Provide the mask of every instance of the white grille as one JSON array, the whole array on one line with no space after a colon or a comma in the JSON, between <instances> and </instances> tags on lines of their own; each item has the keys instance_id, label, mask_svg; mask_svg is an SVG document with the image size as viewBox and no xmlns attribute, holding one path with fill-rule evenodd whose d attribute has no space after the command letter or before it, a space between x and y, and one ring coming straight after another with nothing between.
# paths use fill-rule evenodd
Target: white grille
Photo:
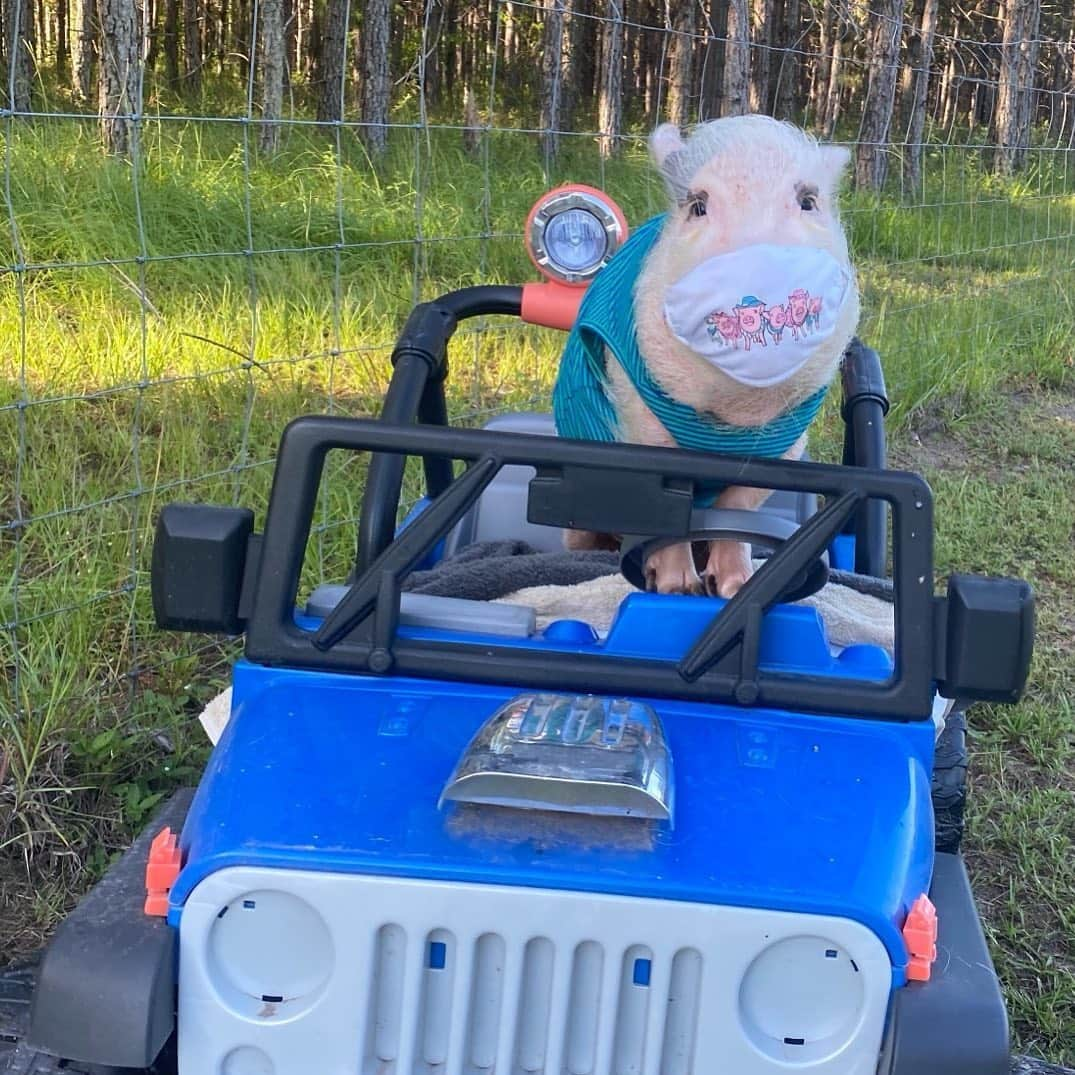
<instances>
[{"instance_id":1,"label":"white grille","mask_svg":"<svg viewBox=\"0 0 1075 1075\"><path fill-rule=\"evenodd\" d=\"M622 1075L644 1071L647 1052L662 1051L661 1073L684 1075L692 1070L691 1056L696 1036L702 960L697 949L682 949L673 955L666 974L653 978L654 952L645 945L631 945L620 957L593 940L583 941L560 958L550 937L531 937L525 943L509 942L502 934L489 932L462 946L450 931L436 930L413 942L424 949L413 1032L408 1033L404 1007L404 981L408 966L407 939L399 925L381 927L370 985L371 1010L363 1049L363 1071L372 1075L407 1070L409 1064L420 1072L458 1071L470 1075L506 1070L528 1075L563 1069L573 1075L591 1075L607 1069Z\"/></svg>"},{"instance_id":2,"label":"white grille","mask_svg":"<svg viewBox=\"0 0 1075 1075\"><path fill-rule=\"evenodd\" d=\"M198 886L185 908L181 928L180 995L180 1075L748 1075L805 1068L828 1075L875 1072L892 974L884 949L870 932L848 920L581 893L237 868L218 872ZM840 979L831 990L819 970Z\"/></svg>"}]
</instances>

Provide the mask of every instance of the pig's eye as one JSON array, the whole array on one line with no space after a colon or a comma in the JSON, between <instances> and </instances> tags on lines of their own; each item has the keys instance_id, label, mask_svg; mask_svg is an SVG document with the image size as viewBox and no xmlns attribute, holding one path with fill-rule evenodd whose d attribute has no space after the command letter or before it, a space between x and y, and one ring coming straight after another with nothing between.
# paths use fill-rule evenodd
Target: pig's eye
<instances>
[{"instance_id":1,"label":"pig's eye","mask_svg":"<svg viewBox=\"0 0 1075 1075\"><path fill-rule=\"evenodd\" d=\"M704 192L691 193L686 202L688 217L693 218L703 217L707 215L707 201L708 195Z\"/></svg>"},{"instance_id":2,"label":"pig's eye","mask_svg":"<svg viewBox=\"0 0 1075 1075\"><path fill-rule=\"evenodd\" d=\"M804 211L815 211L818 207L818 195L815 189L802 185L798 185L796 192L800 208Z\"/></svg>"}]
</instances>

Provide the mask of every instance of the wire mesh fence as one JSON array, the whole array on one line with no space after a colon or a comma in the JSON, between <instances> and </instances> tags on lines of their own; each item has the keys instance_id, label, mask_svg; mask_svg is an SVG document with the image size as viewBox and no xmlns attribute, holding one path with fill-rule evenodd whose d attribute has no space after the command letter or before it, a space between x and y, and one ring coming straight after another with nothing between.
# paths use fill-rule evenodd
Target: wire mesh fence
<instances>
[{"instance_id":1,"label":"wire mesh fence","mask_svg":"<svg viewBox=\"0 0 1075 1075\"><path fill-rule=\"evenodd\" d=\"M130 8L140 29L133 61L117 75L106 22L113 5L98 4L97 54L65 61L98 66L104 132L96 109L52 72L63 35L88 49L80 20L11 0L5 7L6 106L3 112L3 198L8 229L0 289L0 646L5 800L24 821L5 826L6 841L48 846L59 839L27 804L56 801L67 789L58 771L102 764L113 734L154 737L177 696L197 707L235 646L155 631L147 586L155 513L169 500L239 503L264 511L279 432L299 412L376 413L388 376L392 336L412 302L472 282L521 282L531 275L520 235L529 204L548 187L568 179L608 189L635 224L664 209L663 190L645 160L645 137L660 118L688 122L753 107L785 116L854 149L856 182L843 210L866 299L861 335L882 352L898 414L907 417L1017 377L1059 378L1070 361L1075 107L1070 19L1033 22L1020 68L992 15L948 16L927 0L905 15L902 5L780 3L749 12L743 0L714 5L497 1L447 4L309 4L192 5L202 32L190 72L167 76L180 35L173 14ZM501 410L545 405L560 341L550 332L487 321L459 335L453 347L450 404L454 419L471 422ZM333 464L314 531L312 573L345 571L363 476L358 460ZM280 89L266 74L266 9L281 22L287 47ZM302 42L339 24L342 53L321 48L314 78ZM389 107L369 100L386 70ZM36 51L27 54L26 18L36 20ZM377 11L393 32L377 47ZM357 45L348 28L362 15Z\"/></svg>"}]
</instances>

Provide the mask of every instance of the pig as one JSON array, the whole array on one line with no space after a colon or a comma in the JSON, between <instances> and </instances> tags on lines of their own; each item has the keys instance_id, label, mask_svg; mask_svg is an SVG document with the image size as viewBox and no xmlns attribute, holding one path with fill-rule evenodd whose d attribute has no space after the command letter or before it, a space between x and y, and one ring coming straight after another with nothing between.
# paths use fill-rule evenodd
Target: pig
<instances>
[{"instance_id":1,"label":"pig","mask_svg":"<svg viewBox=\"0 0 1075 1075\"><path fill-rule=\"evenodd\" d=\"M752 341L759 343L763 346L767 346L764 331L762 317L764 309L764 304L754 296L745 296L741 304L734 307L745 344L746 349L750 350Z\"/></svg>"},{"instance_id":2,"label":"pig","mask_svg":"<svg viewBox=\"0 0 1075 1075\"><path fill-rule=\"evenodd\" d=\"M792 328L793 337L798 338L805 333L805 326L808 315L809 295L804 289L797 289L788 296L788 322Z\"/></svg>"},{"instance_id":3,"label":"pig","mask_svg":"<svg viewBox=\"0 0 1075 1075\"><path fill-rule=\"evenodd\" d=\"M742 331L739 319L734 313L730 315L722 311L717 311L706 318L707 324L711 325L711 333L718 332L724 340L738 347L738 342L742 335Z\"/></svg>"},{"instance_id":4,"label":"pig","mask_svg":"<svg viewBox=\"0 0 1075 1075\"><path fill-rule=\"evenodd\" d=\"M782 304L773 304L765 307L763 314L767 329L773 338L775 344L779 344L782 338L784 329L787 324L787 310Z\"/></svg>"},{"instance_id":5,"label":"pig","mask_svg":"<svg viewBox=\"0 0 1075 1075\"><path fill-rule=\"evenodd\" d=\"M812 330L817 328L820 323L820 316L823 299L819 296L810 296L808 300L808 307L807 326Z\"/></svg>"},{"instance_id":6,"label":"pig","mask_svg":"<svg viewBox=\"0 0 1075 1075\"><path fill-rule=\"evenodd\" d=\"M740 428L764 426L830 383L860 318L858 291L837 209L837 190L850 157L846 148L820 144L805 131L762 115L722 118L699 126L686 140L674 124L660 125L650 138L651 155L666 183L672 202L659 234L640 267L633 296L638 354L650 375L667 396L699 413ZM718 255L737 254L761 243L787 249L809 248L803 257L829 255L849 282L837 309L827 311L833 331L815 335L807 358L778 384L759 385L727 373L712 356L688 345L668 324L666 301L674 284ZM720 539L709 544L700 576L689 543L669 544L652 555L645 566L646 588L662 593L696 593L730 598L752 575L749 544ZM644 401L638 388L606 345L607 396L617 414L617 439L631 443L675 447L675 439ZM808 295L802 288L770 296L752 286L758 305L742 303L734 312L746 345L764 331L763 316L776 341L788 325L798 338L808 317ZM771 491L734 486L721 490L712 503L717 508L757 509ZM739 343L731 328L731 316L719 309L706 322L709 339L716 346L714 324L728 343ZM788 353L792 346L786 338L780 346L750 352L760 364ZM567 543L570 548L594 547L598 536L568 530ZM783 458L799 459L805 446L805 429ZM728 356L746 356L738 346L725 348ZM762 314L766 299L781 300Z\"/></svg>"}]
</instances>

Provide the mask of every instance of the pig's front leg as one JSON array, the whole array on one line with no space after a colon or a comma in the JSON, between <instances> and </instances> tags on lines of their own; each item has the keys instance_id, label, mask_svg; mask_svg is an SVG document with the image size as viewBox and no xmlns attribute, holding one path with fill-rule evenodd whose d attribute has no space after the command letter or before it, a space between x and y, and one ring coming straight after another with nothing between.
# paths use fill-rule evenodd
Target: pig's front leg
<instances>
[{"instance_id":1,"label":"pig's front leg","mask_svg":"<svg viewBox=\"0 0 1075 1075\"><path fill-rule=\"evenodd\" d=\"M689 594L702 595L705 591L702 583L697 574L690 545L686 543L677 543L660 549L650 555L646 562L645 569L646 586L648 591L664 594Z\"/></svg>"},{"instance_id":2,"label":"pig's front leg","mask_svg":"<svg viewBox=\"0 0 1075 1075\"><path fill-rule=\"evenodd\" d=\"M749 543L723 539L711 541L707 565L701 577L707 594L724 598L732 598L753 574ZM725 489L716 499L714 507L727 509L756 510L769 495L770 490L732 486ZM785 454L783 458L791 460L800 458L804 450L806 438L805 433Z\"/></svg>"},{"instance_id":3,"label":"pig's front leg","mask_svg":"<svg viewBox=\"0 0 1075 1075\"><path fill-rule=\"evenodd\" d=\"M624 440L633 443L670 447L675 447L675 441L646 405L617 361L608 361L609 380ZM702 595L705 591L697 573L690 545L685 542L660 549L649 557L644 568L647 588L650 592Z\"/></svg>"}]
</instances>

